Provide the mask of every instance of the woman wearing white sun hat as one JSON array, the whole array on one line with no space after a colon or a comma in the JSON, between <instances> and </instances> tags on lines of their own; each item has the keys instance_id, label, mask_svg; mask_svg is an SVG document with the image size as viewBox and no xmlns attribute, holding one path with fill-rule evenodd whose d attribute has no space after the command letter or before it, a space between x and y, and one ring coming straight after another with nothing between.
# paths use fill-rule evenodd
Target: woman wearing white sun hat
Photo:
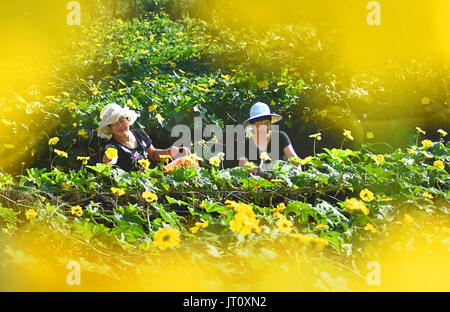
<instances>
[{"instance_id":1,"label":"woman wearing white sun hat","mask_svg":"<svg viewBox=\"0 0 450 312\"><path fill-rule=\"evenodd\" d=\"M283 119L282 116L271 112L269 107L266 103L258 102L250 108L250 116L243 124L250 132L251 136L247 136L246 141L245 155L242 155L239 160L239 166L246 166L248 161L255 162L259 165L268 160L267 156L269 156L270 160L287 160L292 157L298 157L292 145L288 136L285 132L276 130L271 130L271 125ZM272 145L274 138L278 140L278 148L272 151ZM256 151L256 155L250 151Z\"/></svg>"},{"instance_id":2,"label":"woman wearing white sun hat","mask_svg":"<svg viewBox=\"0 0 450 312\"><path fill-rule=\"evenodd\" d=\"M156 161L162 161L161 155L169 155L173 157L177 155L179 151L179 147L172 146L166 149L157 149L152 145L152 141L148 135L142 129L130 129L130 127L140 115L134 111L129 109L127 106L123 107L115 103L112 103L105 106L100 113L100 122L97 131L97 135L108 140L105 150L112 148L117 150L117 157L110 160L106 154L103 157L103 164L116 164L125 171L138 170L142 168L140 160L149 159Z\"/></svg>"}]
</instances>

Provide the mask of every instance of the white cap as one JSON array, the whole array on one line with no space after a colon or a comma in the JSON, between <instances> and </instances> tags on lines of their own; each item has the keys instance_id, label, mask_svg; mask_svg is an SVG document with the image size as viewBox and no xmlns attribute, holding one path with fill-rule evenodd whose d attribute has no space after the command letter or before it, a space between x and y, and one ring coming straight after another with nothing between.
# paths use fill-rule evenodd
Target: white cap
<instances>
[{"instance_id":1,"label":"white cap","mask_svg":"<svg viewBox=\"0 0 450 312\"><path fill-rule=\"evenodd\" d=\"M126 105L123 107L115 103L112 103L105 106L100 113L100 118L101 120L97 129L97 135L102 138L108 139L108 140L112 137L112 133L109 126L119 121L120 117L125 117L129 118L129 124L132 125L140 115L134 111L129 109Z\"/></svg>"}]
</instances>

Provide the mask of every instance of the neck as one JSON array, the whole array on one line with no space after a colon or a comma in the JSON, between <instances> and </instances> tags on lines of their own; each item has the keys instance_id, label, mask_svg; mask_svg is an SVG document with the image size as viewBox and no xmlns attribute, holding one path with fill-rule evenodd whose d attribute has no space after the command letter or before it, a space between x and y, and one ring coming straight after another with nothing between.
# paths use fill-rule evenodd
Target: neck
<instances>
[{"instance_id":1,"label":"neck","mask_svg":"<svg viewBox=\"0 0 450 312\"><path fill-rule=\"evenodd\" d=\"M117 135L114 135L114 138L121 143L125 143L130 141L131 137L131 133L130 130L127 131Z\"/></svg>"}]
</instances>

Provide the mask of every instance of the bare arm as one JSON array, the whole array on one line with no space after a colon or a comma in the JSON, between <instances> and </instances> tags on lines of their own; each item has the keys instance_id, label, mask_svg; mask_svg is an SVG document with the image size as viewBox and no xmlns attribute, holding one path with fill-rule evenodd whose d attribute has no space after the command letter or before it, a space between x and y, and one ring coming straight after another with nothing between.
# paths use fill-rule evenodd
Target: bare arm
<instances>
[{"instance_id":1,"label":"bare arm","mask_svg":"<svg viewBox=\"0 0 450 312\"><path fill-rule=\"evenodd\" d=\"M180 149L179 147L172 146L166 149L157 149L152 145L147 149L149 157L149 158L155 161L160 161L164 159L159 156L165 155L169 155L173 157L177 155ZM182 149L186 149L188 148L184 148Z\"/></svg>"}]
</instances>

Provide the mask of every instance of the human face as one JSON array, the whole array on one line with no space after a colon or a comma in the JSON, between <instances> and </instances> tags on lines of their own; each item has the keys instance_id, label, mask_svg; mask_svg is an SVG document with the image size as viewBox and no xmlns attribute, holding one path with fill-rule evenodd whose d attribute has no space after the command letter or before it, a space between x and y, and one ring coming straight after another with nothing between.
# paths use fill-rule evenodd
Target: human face
<instances>
[{"instance_id":1,"label":"human face","mask_svg":"<svg viewBox=\"0 0 450 312\"><path fill-rule=\"evenodd\" d=\"M127 117L122 116L116 123L110 125L111 130L114 136L120 136L128 132L129 130L129 121Z\"/></svg>"},{"instance_id":2,"label":"human face","mask_svg":"<svg viewBox=\"0 0 450 312\"><path fill-rule=\"evenodd\" d=\"M271 122L267 120L263 120L265 121L258 121L253 124L253 129L255 133L256 139L259 140L267 138L269 135L271 127Z\"/></svg>"}]
</instances>

